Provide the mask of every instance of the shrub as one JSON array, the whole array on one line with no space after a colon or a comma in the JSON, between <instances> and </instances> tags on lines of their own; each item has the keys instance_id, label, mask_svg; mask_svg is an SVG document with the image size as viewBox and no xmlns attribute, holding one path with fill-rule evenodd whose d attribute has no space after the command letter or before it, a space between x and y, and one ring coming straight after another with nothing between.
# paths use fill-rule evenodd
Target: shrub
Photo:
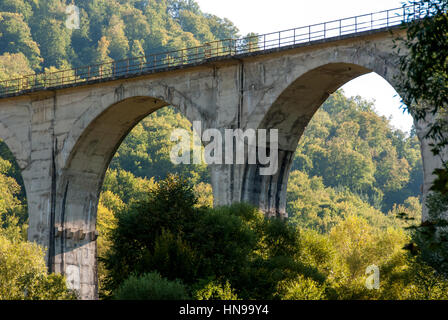
<instances>
[{"instance_id":1,"label":"shrub","mask_svg":"<svg viewBox=\"0 0 448 320\"><path fill-rule=\"evenodd\" d=\"M325 293L325 286L320 285L315 281L306 277L299 275L296 280L292 281L283 281L279 283L277 297L283 300L322 300L326 298Z\"/></svg>"},{"instance_id":2,"label":"shrub","mask_svg":"<svg viewBox=\"0 0 448 320\"><path fill-rule=\"evenodd\" d=\"M193 295L196 300L238 300L237 294L233 290L230 285L228 281L223 285L216 281L200 281L198 285L201 288L194 291Z\"/></svg>"},{"instance_id":3,"label":"shrub","mask_svg":"<svg viewBox=\"0 0 448 320\"><path fill-rule=\"evenodd\" d=\"M189 299L185 286L179 280L172 281L162 278L159 273L155 272L147 273L140 277L132 276L123 282L113 295L116 300L185 300Z\"/></svg>"},{"instance_id":4,"label":"shrub","mask_svg":"<svg viewBox=\"0 0 448 320\"><path fill-rule=\"evenodd\" d=\"M65 278L61 275L47 274L47 269L45 264L43 248L36 244L15 238L11 240L0 233L0 300L38 300L49 299L53 300L66 299L73 299L74 295L67 289Z\"/></svg>"}]
</instances>

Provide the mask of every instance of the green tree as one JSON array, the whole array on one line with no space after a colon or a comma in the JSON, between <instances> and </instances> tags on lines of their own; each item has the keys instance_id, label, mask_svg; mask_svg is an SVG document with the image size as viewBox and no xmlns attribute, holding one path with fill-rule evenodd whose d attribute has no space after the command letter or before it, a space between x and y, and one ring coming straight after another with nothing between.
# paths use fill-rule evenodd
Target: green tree
<instances>
[{"instance_id":1,"label":"green tree","mask_svg":"<svg viewBox=\"0 0 448 320\"><path fill-rule=\"evenodd\" d=\"M42 61L38 44L32 39L30 28L23 19L23 15L15 13L0 12L0 54L3 54L7 52L11 54L21 52L26 56L30 63L33 70L38 70Z\"/></svg>"},{"instance_id":2,"label":"green tree","mask_svg":"<svg viewBox=\"0 0 448 320\"><path fill-rule=\"evenodd\" d=\"M108 48L110 52L110 57L114 60L122 60L126 58L130 49L129 46L129 42L125 34L125 27L124 23L117 15L113 15L110 20L108 28L106 32L108 38L110 42Z\"/></svg>"},{"instance_id":3,"label":"green tree","mask_svg":"<svg viewBox=\"0 0 448 320\"><path fill-rule=\"evenodd\" d=\"M33 14L32 7L28 2L29 1L19 0L5 0L0 3L0 12L7 12L21 14L23 15L25 21L28 21L29 19L32 15Z\"/></svg>"},{"instance_id":4,"label":"green tree","mask_svg":"<svg viewBox=\"0 0 448 320\"><path fill-rule=\"evenodd\" d=\"M5 216L5 213L0 211L0 218L1 222L0 229L0 300L44 300L75 299L75 294L69 291L67 287L65 278L60 275L48 274L45 259L44 249L36 244L26 241L25 230L26 226L19 224L19 219L13 215Z\"/></svg>"},{"instance_id":5,"label":"green tree","mask_svg":"<svg viewBox=\"0 0 448 320\"><path fill-rule=\"evenodd\" d=\"M48 18L47 17L39 22L39 29L32 34L39 44L41 49L41 54L43 58L43 66L49 68L49 67L64 68L70 68L70 64L69 61L71 57L71 31L65 25L65 20L60 20Z\"/></svg>"},{"instance_id":6,"label":"green tree","mask_svg":"<svg viewBox=\"0 0 448 320\"><path fill-rule=\"evenodd\" d=\"M0 56L0 80L13 79L20 78L21 76L34 74L34 72L31 68L28 60L22 52L13 54L5 53Z\"/></svg>"},{"instance_id":7,"label":"green tree","mask_svg":"<svg viewBox=\"0 0 448 320\"><path fill-rule=\"evenodd\" d=\"M407 29L407 38L398 40L407 47L409 53L401 57L401 70L404 77L401 77L401 89L404 101L416 119L420 120L429 118L432 122L425 138L433 138L432 151L435 156L439 155L448 144L447 125L446 113L448 105L448 42L447 38L448 26L448 0L422 0L408 2L423 10L418 15L424 15L423 19L415 19L405 25ZM443 166L433 171L437 177L431 189L434 193L427 198L428 213L429 217L421 226L414 228L414 241L418 243L422 259L440 272L448 275L448 257L447 253L448 243L447 220L444 216L448 206L448 163L444 161ZM411 14L411 19L416 17Z\"/></svg>"}]
</instances>

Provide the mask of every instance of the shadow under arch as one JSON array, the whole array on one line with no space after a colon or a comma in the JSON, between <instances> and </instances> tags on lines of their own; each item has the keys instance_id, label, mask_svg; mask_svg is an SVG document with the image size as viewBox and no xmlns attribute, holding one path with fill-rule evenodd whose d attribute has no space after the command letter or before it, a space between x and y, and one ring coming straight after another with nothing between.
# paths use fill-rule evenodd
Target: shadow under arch
<instances>
[{"instance_id":1,"label":"shadow under arch","mask_svg":"<svg viewBox=\"0 0 448 320\"><path fill-rule=\"evenodd\" d=\"M54 221L55 229L50 236L49 259L50 270L66 275L70 287L78 291L82 299L91 299L97 297L98 291L96 251L96 223L98 203L106 171L119 146L134 127L147 116L164 107L173 105L159 98L147 96L135 96L124 99L109 106L87 125L77 140L66 159L62 174L58 177ZM186 116L181 108L175 107L182 115Z\"/></svg>"},{"instance_id":2,"label":"shadow under arch","mask_svg":"<svg viewBox=\"0 0 448 320\"><path fill-rule=\"evenodd\" d=\"M388 82L392 87L396 70L390 70L382 68L382 73L357 64L342 62L338 63L334 62L322 65L306 72L295 79L279 95L272 104L260 123L257 129L278 129L279 148L278 153L278 172L273 176L259 176L259 165L245 165L245 177L253 177L248 181L244 181L242 191L244 201L257 205L264 211L271 215L287 217L286 208L286 200L288 180L292 163L299 141L312 118L317 111L328 98L332 94L345 84L363 75L375 72ZM265 192L266 196L259 197Z\"/></svg>"}]
</instances>

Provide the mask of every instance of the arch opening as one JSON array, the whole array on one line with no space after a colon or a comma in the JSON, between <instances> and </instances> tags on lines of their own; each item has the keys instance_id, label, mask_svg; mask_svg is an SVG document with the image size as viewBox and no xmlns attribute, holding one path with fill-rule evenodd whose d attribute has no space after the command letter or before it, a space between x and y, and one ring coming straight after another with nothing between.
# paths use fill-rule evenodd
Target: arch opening
<instances>
[{"instance_id":1,"label":"arch opening","mask_svg":"<svg viewBox=\"0 0 448 320\"><path fill-rule=\"evenodd\" d=\"M55 222L57 231L54 240L55 257L53 263L55 271L65 273L71 287L79 291L81 298L90 298L98 292L98 280L100 294L103 294L104 267L100 262L98 279L96 272L91 263L97 264L96 256L103 256L108 249L109 243L106 238L116 220L116 214L124 210L132 204L144 199L154 187L156 183L166 178L170 174L178 174L190 181L198 198L198 206L212 206L213 198L208 169L204 163L188 165L173 164L170 159L170 149L175 142L169 140L174 129L184 129L193 135L192 124L182 111L161 99L139 96L125 99L109 107L90 123L78 139L66 161L66 165L59 180Z\"/></svg>"},{"instance_id":2,"label":"arch opening","mask_svg":"<svg viewBox=\"0 0 448 320\"><path fill-rule=\"evenodd\" d=\"M358 204L345 211L360 212L359 206L364 206L366 212L370 212L366 217L370 222L380 223L384 226L389 224L402 225L388 220L400 210L408 212L417 221L421 220L423 181L423 168L420 142L415 127L408 133L395 128L385 116L378 115L373 102L359 97L345 97L343 89L345 84L356 82L359 77L372 73L372 70L357 65L345 63L330 63L309 71L294 81L277 99L264 118L260 127L279 129L279 152L288 153L290 157L279 157L288 168L284 176L283 191L285 195L282 200L288 214L300 224L317 227L321 231L329 232L342 217L341 202L348 205L347 196ZM382 86L392 89L395 80L389 71L384 74L378 74L383 80ZM307 213L307 206L314 208ZM373 212L381 215L376 218Z\"/></svg>"}]
</instances>

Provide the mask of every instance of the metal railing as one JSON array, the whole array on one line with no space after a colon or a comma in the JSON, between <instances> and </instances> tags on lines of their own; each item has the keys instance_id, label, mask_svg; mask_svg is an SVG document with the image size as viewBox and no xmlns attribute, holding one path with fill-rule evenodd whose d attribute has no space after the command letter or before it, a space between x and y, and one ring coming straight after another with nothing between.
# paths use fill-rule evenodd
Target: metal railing
<instances>
[{"instance_id":1,"label":"metal railing","mask_svg":"<svg viewBox=\"0 0 448 320\"><path fill-rule=\"evenodd\" d=\"M409 21L422 18L428 15L428 9L421 6L411 5L399 8L321 23L277 32L237 39L228 39L211 42L200 46L123 60L109 62L49 73L33 74L14 79L0 81L0 97L15 95L32 91L41 90L101 80L111 80L118 77L127 77L164 70L168 68L192 65L206 61L211 58L224 57L231 57L237 55L270 50L348 35L355 35L363 32L397 26Z\"/></svg>"}]
</instances>

